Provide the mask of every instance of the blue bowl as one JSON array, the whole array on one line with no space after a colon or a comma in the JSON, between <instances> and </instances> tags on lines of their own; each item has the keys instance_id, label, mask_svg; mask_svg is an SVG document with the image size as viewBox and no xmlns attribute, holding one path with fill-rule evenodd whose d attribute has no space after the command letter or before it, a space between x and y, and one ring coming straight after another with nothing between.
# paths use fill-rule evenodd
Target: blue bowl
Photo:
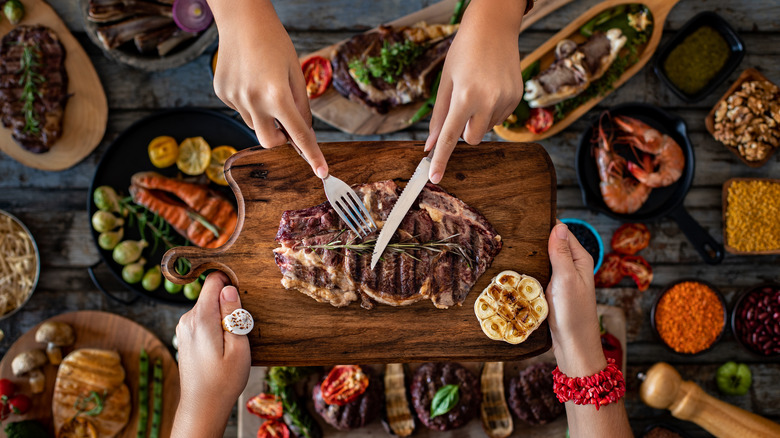
<instances>
[{"instance_id":1,"label":"blue bowl","mask_svg":"<svg viewBox=\"0 0 780 438\"><path fill-rule=\"evenodd\" d=\"M587 228L596 238L598 245L599 250L597 260L594 260L594 274L598 271L602 263L604 256L604 246L603 241L601 237L594 227L589 224L589 223L579 219L573 218L565 218L560 220L565 224L578 224L583 226Z\"/></svg>"}]
</instances>

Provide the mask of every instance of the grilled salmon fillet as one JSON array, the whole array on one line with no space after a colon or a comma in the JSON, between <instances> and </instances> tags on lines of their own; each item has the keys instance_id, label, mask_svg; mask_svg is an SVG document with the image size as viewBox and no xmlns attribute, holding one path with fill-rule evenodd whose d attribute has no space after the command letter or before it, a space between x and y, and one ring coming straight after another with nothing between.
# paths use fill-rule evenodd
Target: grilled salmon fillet
<instances>
[{"instance_id":1,"label":"grilled salmon fillet","mask_svg":"<svg viewBox=\"0 0 780 438\"><path fill-rule=\"evenodd\" d=\"M222 196L205 185L190 183L167 177L155 172L138 172L131 179L130 192L135 203L142 205L160 215L180 234L199 247L214 248L222 246L233 233L237 220L237 214L233 205ZM192 217L194 213L200 215L217 228L218 236Z\"/></svg>"},{"instance_id":2,"label":"grilled salmon fillet","mask_svg":"<svg viewBox=\"0 0 780 438\"><path fill-rule=\"evenodd\" d=\"M124 383L125 373L120 356L116 351L95 349L79 349L66 356L58 370L52 402L55 431L58 437L61 427L76 415L77 411L74 406L78 400L88 396L92 390L103 396L104 406L101 414L86 417L95 427L100 438L108 438L117 436L128 422L131 411L131 401L128 386Z\"/></svg>"}]
</instances>

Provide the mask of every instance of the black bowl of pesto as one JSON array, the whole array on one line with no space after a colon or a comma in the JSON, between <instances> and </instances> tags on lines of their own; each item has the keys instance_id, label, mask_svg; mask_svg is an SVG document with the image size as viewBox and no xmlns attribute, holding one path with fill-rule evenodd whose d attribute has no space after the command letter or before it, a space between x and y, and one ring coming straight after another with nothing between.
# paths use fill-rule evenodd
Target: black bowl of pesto
<instances>
[{"instance_id":1,"label":"black bowl of pesto","mask_svg":"<svg viewBox=\"0 0 780 438\"><path fill-rule=\"evenodd\" d=\"M743 42L735 31L722 17L711 11L705 11L698 14L688 21L672 39L658 51L654 63L654 72L678 97L689 103L697 102L709 94L724 81L737 67L743 59L745 50Z\"/></svg>"}]
</instances>

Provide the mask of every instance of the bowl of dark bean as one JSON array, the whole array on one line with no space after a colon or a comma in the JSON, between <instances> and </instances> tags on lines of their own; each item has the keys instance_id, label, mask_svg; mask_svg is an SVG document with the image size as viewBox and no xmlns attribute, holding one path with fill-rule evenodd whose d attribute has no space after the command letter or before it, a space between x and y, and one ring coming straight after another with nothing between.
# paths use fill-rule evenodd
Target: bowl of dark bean
<instances>
[{"instance_id":1,"label":"bowl of dark bean","mask_svg":"<svg viewBox=\"0 0 780 438\"><path fill-rule=\"evenodd\" d=\"M604 247L602 239L596 230L588 223L582 220L574 218L565 218L560 220L564 222L572 233L591 256L594 262L594 274L598 271L602 263L604 254Z\"/></svg>"},{"instance_id":2,"label":"bowl of dark bean","mask_svg":"<svg viewBox=\"0 0 780 438\"><path fill-rule=\"evenodd\" d=\"M750 288L739 295L732 311L732 329L739 342L748 350L761 356L773 356L780 353L780 284L768 283Z\"/></svg>"}]
</instances>

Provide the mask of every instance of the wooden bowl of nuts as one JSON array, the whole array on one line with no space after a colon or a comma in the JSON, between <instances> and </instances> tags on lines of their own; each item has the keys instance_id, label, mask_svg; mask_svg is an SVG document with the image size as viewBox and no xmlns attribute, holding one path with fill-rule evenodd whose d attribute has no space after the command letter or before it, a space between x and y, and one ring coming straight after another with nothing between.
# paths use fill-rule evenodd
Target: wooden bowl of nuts
<instances>
[{"instance_id":1,"label":"wooden bowl of nuts","mask_svg":"<svg viewBox=\"0 0 780 438\"><path fill-rule=\"evenodd\" d=\"M744 71L712 109L705 120L706 128L715 139L722 143L750 167L761 167L767 162L780 145L780 89L757 70L752 67Z\"/></svg>"}]
</instances>

